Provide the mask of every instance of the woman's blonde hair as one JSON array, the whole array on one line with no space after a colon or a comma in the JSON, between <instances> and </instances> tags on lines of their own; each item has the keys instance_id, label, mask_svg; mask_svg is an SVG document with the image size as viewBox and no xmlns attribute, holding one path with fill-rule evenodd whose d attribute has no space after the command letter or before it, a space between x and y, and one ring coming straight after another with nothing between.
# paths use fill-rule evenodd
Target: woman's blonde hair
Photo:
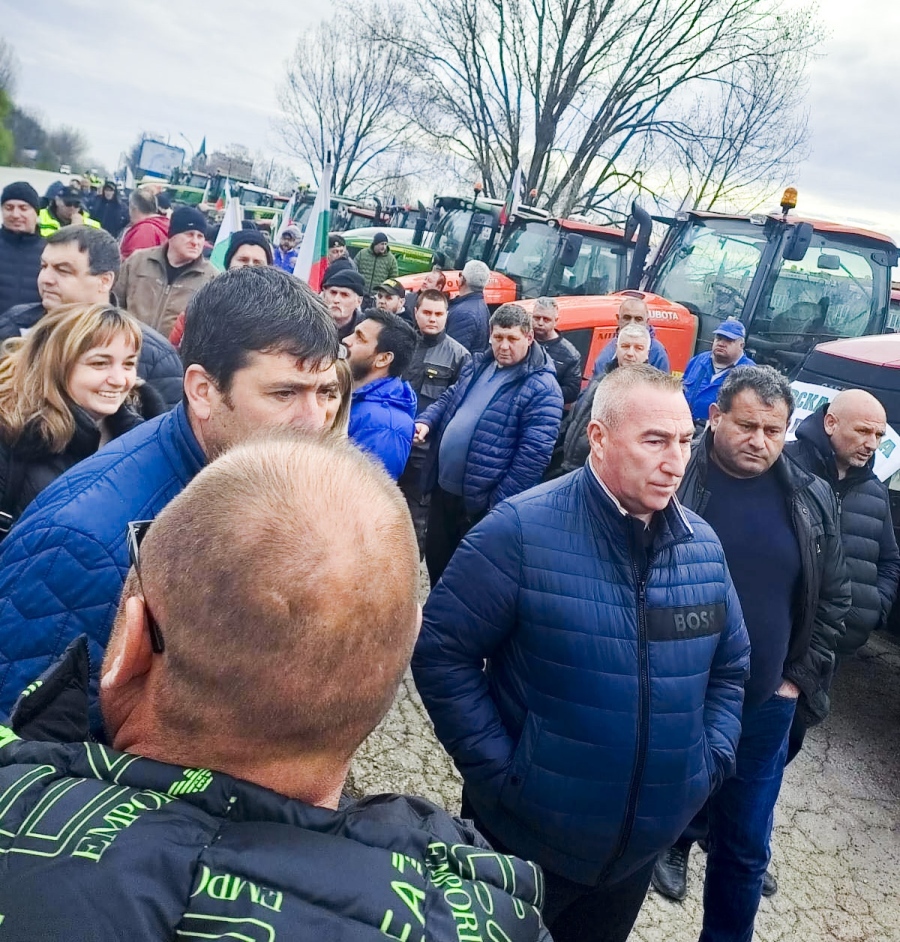
<instances>
[{"instance_id":1,"label":"woman's blonde hair","mask_svg":"<svg viewBox=\"0 0 900 942\"><path fill-rule=\"evenodd\" d=\"M347 436L349 424L352 393L352 374L347 360L338 358L335 363L341 402L331 428L332 435L342 438Z\"/></svg>"},{"instance_id":2,"label":"woman's blonde hair","mask_svg":"<svg viewBox=\"0 0 900 942\"><path fill-rule=\"evenodd\" d=\"M78 358L92 348L105 346L122 333L140 353L142 338L140 324L130 315L110 304L66 304L42 317L25 337L8 339L0 348L0 435L8 445L15 445L27 429L36 434L54 454L63 451L72 439L75 427L68 390L68 381Z\"/></svg>"}]
</instances>

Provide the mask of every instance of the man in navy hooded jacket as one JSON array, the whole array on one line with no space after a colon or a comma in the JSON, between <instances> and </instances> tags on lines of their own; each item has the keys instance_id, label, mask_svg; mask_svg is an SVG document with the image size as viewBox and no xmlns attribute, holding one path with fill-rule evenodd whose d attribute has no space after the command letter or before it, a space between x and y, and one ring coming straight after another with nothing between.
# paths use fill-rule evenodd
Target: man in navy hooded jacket
<instances>
[{"instance_id":1,"label":"man in navy hooded jacket","mask_svg":"<svg viewBox=\"0 0 900 942\"><path fill-rule=\"evenodd\" d=\"M313 430L325 427L327 403L322 386L331 383L331 367L340 349L334 325L322 302L303 283L272 267L249 267L226 272L204 286L189 302L181 351L185 367L183 404L121 437L56 480L35 499L0 546L0 720L9 712L17 695L55 661L76 636L87 634L94 685L129 564L126 536L128 522L151 520L216 455L266 429Z\"/></svg>"},{"instance_id":2,"label":"man in navy hooded jacket","mask_svg":"<svg viewBox=\"0 0 900 942\"><path fill-rule=\"evenodd\" d=\"M353 387L349 431L350 440L379 460L396 481L404 470L411 449L417 405L416 395L411 386L400 377L413 357L417 340L413 328L397 314L374 309L366 312L365 317L343 341L348 351L348 361L353 378Z\"/></svg>"},{"instance_id":3,"label":"man in navy hooded jacket","mask_svg":"<svg viewBox=\"0 0 900 942\"><path fill-rule=\"evenodd\" d=\"M651 343L648 361L650 365L666 373L670 372L670 365L667 351L661 342L656 339L653 329L649 324L649 309L641 296L626 296L620 305L617 315L617 328L620 329L630 323L640 324L649 330L651 337ZM595 361L594 376L602 375L608 363L616 358L617 337L613 336L607 344L600 352Z\"/></svg>"},{"instance_id":4,"label":"man in navy hooded jacket","mask_svg":"<svg viewBox=\"0 0 900 942\"><path fill-rule=\"evenodd\" d=\"M546 881L545 921L556 942L625 942L650 882L655 854L672 840L734 768L750 643L719 538L700 517L683 509L674 496L688 461L693 424L679 381L644 364L616 369L598 386L588 432L591 448L586 467L500 503L463 541L428 600L412 664L415 681L439 737L463 776L463 811L497 849L506 848L542 865Z\"/></svg>"}]
</instances>

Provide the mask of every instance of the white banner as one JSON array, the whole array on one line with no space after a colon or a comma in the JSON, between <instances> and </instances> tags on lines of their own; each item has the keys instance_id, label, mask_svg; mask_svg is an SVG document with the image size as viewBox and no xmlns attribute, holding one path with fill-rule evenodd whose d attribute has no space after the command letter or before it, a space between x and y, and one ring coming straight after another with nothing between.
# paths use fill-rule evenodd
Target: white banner
<instances>
[{"instance_id":1,"label":"white banner","mask_svg":"<svg viewBox=\"0 0 900 942\"><path fill-rule=\"evenodd\" d=\"M826 402L830 402L841 390L834 388L797 381L791 383L795 398L795 409L791 419L786 437L788 441L795 440L797 427L802 420L817 410ZM900 469L900 435L888 424L885 433L875 458L873 471L880 480L885 481Z\"/></svg>"}]
</instances>

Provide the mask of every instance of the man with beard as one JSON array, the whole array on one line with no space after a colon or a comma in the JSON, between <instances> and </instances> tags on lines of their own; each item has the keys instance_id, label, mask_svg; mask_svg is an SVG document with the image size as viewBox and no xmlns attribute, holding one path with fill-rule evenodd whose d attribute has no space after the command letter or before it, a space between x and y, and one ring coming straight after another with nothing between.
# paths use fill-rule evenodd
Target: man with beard
<instances>
[{"instance_id":1,"label":"man with beard","mask_svg":"<svg viewBox=\"0 0 900 942\"><path fill-rule=\"evenodd\" d=\"M410 385L401 378L413 355L417 342L414 330L398 315L379 310L371 310L344 341L349 353L348 360L353 378L353 388L349 436L358 446L380 460L390 475L396 480L404 470L410 451L415 428L416 396Z\"/></svg>"}]
</instances>

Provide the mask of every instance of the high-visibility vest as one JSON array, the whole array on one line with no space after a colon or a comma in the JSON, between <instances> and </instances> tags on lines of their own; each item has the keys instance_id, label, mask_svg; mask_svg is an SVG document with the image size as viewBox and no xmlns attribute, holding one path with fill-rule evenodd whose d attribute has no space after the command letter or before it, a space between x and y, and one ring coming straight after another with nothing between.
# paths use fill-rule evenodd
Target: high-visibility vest
<instances>
[{"instance_id":1,"label":"high-visibility vest","mask_svg":"<svg viewBox=\"0 0 900 942\"><path fill-rule=\"evenodd\" d=\"M48 208L45 208L40 211L38 218L38 223L40 231L40 235L45 238L51 235L62 227L59 220L51 214ZM94 228L100 228L100 223L89 216L88 212L83 212L84 224Z\"/></svg>"}]
</instances>

